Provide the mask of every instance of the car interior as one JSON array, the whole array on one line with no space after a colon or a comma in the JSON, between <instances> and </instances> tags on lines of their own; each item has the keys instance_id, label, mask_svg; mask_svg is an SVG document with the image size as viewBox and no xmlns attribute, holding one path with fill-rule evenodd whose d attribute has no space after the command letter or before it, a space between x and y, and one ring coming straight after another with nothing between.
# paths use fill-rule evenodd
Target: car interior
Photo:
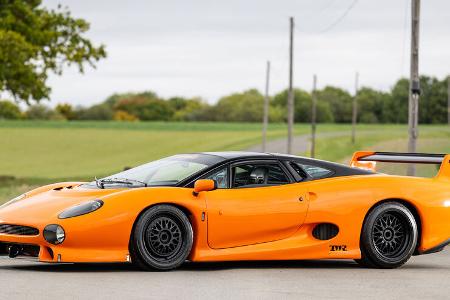
<instances>
[{"instance_id":1,"label":"car interior","mask_svg":"<svg viewBox=\"0 0 450 300\"><path fill-rule=\"evenodd\" d=\"M261 186L266 186L286 184L290 182L288 177L282 169L278 164L243 164L232 167L232 188L254 187Z\"/></svg>"},{"instance_id":2,"label":"car interior","mask_svg":"<svg viewBox=\"0 0 450 300\"><path fill-rule=\"evenodd\" d=\"M290 183L289 177L280 165L274 162L257 162L253 163L244 163L231 166L231 173L230 184L229 181L228 167L223 168L216 172L205 177L205 179L210 179L215 180L219 189L229 188L231 183L231 188L245 188L267 186L281 185ZM293 171L298 174L300 179L297 178L297 181L311 180L324 178L332 174L334 172L320 167L300 164L296 162L290 162L289 164Z\"/></svg>"}]
</instances>

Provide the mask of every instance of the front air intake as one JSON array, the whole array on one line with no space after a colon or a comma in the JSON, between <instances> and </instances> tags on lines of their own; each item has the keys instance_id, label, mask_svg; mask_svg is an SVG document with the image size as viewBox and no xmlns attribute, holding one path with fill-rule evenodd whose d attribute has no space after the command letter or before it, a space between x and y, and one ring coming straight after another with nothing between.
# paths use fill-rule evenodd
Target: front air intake
<instances>
[{"instance_id":1,"label":"front air intake","mask_svg":"<svg viewBox=\"0 0 450 300\"><path fill-rule=\"evenodd\" d=\"M339 229L336 225L329 223L322 223L315 226L312 233L314 237L315 238L319 240L328 240L338 235Z\"/></svg>"},{"instance_id":2,"label":"front air intake","mask_svg":"<svg viewBox=\"0 0 450 300\"><path fill-rule=\"evenodd\" d=\"M35 236L39 235L39 230L35 228L31 227L18 225L4 224L0 224L0 234L16 235L31 236Z\"/></svg>"}]
</instances>

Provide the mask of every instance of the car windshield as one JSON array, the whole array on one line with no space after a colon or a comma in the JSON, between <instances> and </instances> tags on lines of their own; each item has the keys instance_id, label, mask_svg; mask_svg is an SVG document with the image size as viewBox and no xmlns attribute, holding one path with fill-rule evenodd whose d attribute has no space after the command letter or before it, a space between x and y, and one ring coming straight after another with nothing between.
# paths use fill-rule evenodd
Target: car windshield
<instances>
[{"instance_id":1,"label":"car windshield","mask_svg":"<svg viewBox=\"0 0 450 300\"><path fill-rule=\"evenodd\" d=\"M221 161L220 157L204 154L184 154L180 155L176 155L148 163L89 183L88 186L96 186L100 188L110 188L119 186L134 187L159 186L174 186L188 177Z\"/></svg>"}]
</instances>

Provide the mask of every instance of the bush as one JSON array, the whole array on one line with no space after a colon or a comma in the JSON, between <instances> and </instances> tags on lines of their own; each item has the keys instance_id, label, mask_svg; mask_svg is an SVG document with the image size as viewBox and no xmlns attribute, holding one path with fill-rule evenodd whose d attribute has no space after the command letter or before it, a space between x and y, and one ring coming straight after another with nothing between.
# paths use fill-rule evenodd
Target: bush
<instances>
[{"instance_id":1,"label":"bush","mask_svg":"<svg viewBox=\"0 0 450 300\"><path fill-rule=\"evenodd\" d=\"M83 120L112 120L114 114L113 109L109 106L105 104L98 104L86 109L84 108L79 108L76 112L77 116L78 114L78 119Z\"/></svg>"},{"instance_id":2,"label":"bush","mask_svg":"<svg viewBox=\"0 0 450 300\"><path fill-rule=\"evenodd\" d=\"M295 122L311 122L312 117L312 96L308 92L298 89L294 89L294 116ZM329 103L318 99L316 109L316 122L327 123L334 121L334 116ZM280 121L284 120L285 122L287 119L287 106L288 90L284 90L276 95L271 103L271 107L276 107L282 112Z\"/></svg>"},{"instance_id":3,"label":"bush","mask_svg":"<svg viewBox=\"0 0 450 300\"><path fill-rule=\"evenodd\" d=\"M76 113L75 112L70 104L64 103L66 104L58 104L55 109L56 112L63 116L67 120L73 120L77 119Z\"/></svg>"},{"instance_id":4,"label":"bush","mask_svg":"<svg viewBox=\"0 0 450 300\"><path fill-rule=\"evenodd\" d=\"M141 120L151 121L154 120L160 120L167 121L171 119L174 112L167 101L162 100L155 98L149 98L142 96L134 96L129 98L120 100L114 107L115 110L121 110L126 112L137 117Z\"/></svg>"},{"instance_id":5,"label":"bush","mask_svg":"<svg viewBox=\"0 0 450 300\"><path fill-rule=\"evenodd\" d=\"M42 104L37 104L35 105L29 106L29 107L25 114L27 119L34 120L63 120L66 118L57 112L54 111L48 107Z\"/></svg>"},{"instance_id":6,"label":"bush","mask_svg":"<svg viewBox=\"0 0 450 300\"><path fill-rule=\"evenodd\" d=\"M115 111L113 119L117 121L137 121L139 120L136 116L132 115L127 112L122 110Z\"/></svg>"},{"instance_id":7,"label":"bush","mask_svg":"<svg viewBox=\"0 0 450 300\"><path fill-rule=\"evenodd\" d=\"M174 99L180 100L180 98L174 98L170 99L172 107L179 107L176 111L173 116L173 120L178 121L196 121L203 120L207 116L207 112L209 105L200 99L196 98L187 100L179 101L175 103Z\"/></svg>"},{"instance_id":8,"label":"bush","mask_svg":"<svg viewBox=\"0 0 450 300\"><path fill-rule=\"evenodd\" d=\"M20 109L15 103L6 100L0 101L0 119L19 119L23 116Z\"/></svg>"},{"instance_id":9,"label":"bush","mask_svg":"<svg viewBox=\"0 0 450 300\"><path fill-rule=\"evenodd\" d=\"M259 122L262 120L263 114L264 97L255 89L251 89L241 93L237 93L221 98L212 111L214 113L216 121L235 122Z\"/></svg>"}]
</instances>

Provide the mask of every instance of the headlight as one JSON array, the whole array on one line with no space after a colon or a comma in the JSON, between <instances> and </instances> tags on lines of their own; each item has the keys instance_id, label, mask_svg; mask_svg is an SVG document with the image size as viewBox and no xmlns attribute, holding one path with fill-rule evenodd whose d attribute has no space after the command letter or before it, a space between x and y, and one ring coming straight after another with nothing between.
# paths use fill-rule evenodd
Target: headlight
<instances>
[{"instance_id":1,"label":"headlight","mask_svg":"<svg viewBox=\"0 0 450 300\"><path fill-rule=\"evenodd\" d=\"M26 196L26 194L21 194L23 195L20 195L17 197L11 200L0 206L0 208L6 207L7 206L13 203L21 200L25 198Z\"/></svg>"},{"instance_id":2,"label":"headlight","mask_svg":"<svg viewBox=\"0 0 450 300\"><path fill-rule=\"evenodd\" d=\"M52 244L57 245L62 243L65 239L65 232L63 228L59 225L53 224L51 225L45 226L43 234L46 241Z\"/></svg>"},{"instance_id":3,"label":"headlight","mask_svg":"<svg viewBox=\"0 0 450 300\"><path fill-rule=\"evenodd\" d=\"M77 205L72 207L62 212L58 217L60 219L65 219L83 215L93 212L97 210L103 206L104 202L100 200L96 200Z\"/></svg>"}]
</instances>

